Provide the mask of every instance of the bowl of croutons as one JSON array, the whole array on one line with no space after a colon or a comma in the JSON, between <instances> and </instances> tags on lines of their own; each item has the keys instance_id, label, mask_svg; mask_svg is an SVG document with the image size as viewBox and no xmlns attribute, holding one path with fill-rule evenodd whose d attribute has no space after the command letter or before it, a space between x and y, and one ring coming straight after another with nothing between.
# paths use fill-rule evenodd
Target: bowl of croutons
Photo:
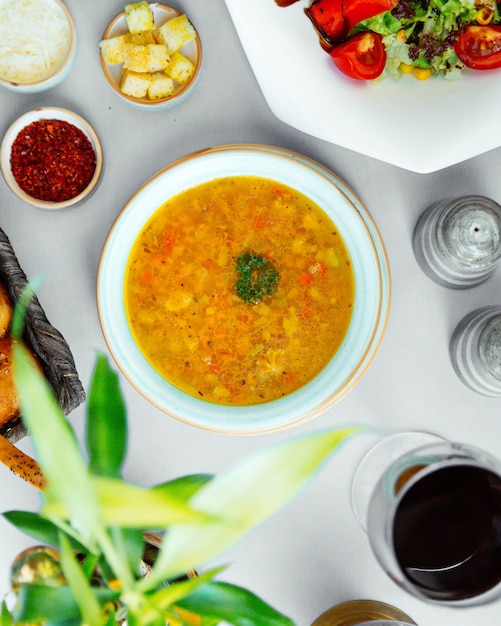
<instances>
[{"instance_id":1,"label":"bowl of croutons","mask_svg":"<svg viewBox=\"0 0 501 626\"><path fill-rule=\"evenodd\" d=\"M200 39L196 30L186 14L166 5L142 1L125 5L124 11L117 15L106 28L99 44L102 68L105 78L116 93L129 102L147 108L165 108L185 96L195 83L201 67L202 52Z\"/></svg>"}]
</instances>

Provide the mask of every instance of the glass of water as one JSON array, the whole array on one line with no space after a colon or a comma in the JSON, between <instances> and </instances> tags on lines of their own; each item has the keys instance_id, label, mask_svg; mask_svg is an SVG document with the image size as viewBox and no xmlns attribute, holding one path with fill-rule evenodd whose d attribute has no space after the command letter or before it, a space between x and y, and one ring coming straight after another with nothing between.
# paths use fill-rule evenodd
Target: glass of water
<instances>
[{"instance_id":1,"label":"glass of water","mask_svg":"<svg viewBox=\"0 0 501 626\"><path fill-rule=\"evenodd\" d=\"M434 281L448 287L462 289L478 285L492 275L501 257L501 206L493 200L484 196L470 195L459 198L438 202L427 209L417 222L413 236L413 245L415 256L422 270Z\"/></svg>"}]
</instances>

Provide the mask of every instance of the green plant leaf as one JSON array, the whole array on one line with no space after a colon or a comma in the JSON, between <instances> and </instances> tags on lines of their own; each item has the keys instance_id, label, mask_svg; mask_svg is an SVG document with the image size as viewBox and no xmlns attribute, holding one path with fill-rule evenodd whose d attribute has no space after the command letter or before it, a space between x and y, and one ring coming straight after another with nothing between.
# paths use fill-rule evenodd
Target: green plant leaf
<instances>
[{"instance_id":1,"label":"green plant leaf","mask_svg":"<svg viewBox=\"0 0 501 626\"><path fill-rule=\"evenodd\" d=\"M82 456L75 437L59 406L52 390L44 377L35 365L30 354L22 343L13 343L14 377L20 395L23 419L32 436L41 468L48 482L46 493L62 503L67 509L68 517L84 537L91 535L99 526L99 514L96 497L90 481L86 465Z\"/></svg>"},{"instance_id":2,"label":"green plant leaf","mask_svg":"<svg viewBox=\"0 0 501 626\"><path fill-rule=\"evenodd\" d=\"M140 621L136 616L134 612L129 610L127 613L127 626L142 626Z\"/></svg>"},{"instance_id":3,"label":"green plant leaf","mask_svg":"<svg viewBox=\"0 0 501 626\"><path fill-rule=\"evenodd\" d=\"M110 611L106 620L103 625L104 626L117 626L117 622L115 618L115 614L114 613Z\"/></svg>"},{"instance_id":4,"label":"green plant leaf","mask_svg":"<svg viewBox=\"0 0 501 626\"><path fill-rule=\"evenodd\" d=\"M200 616L201 618L201 622L199 626L219 626L220 622L222 621L218 618L209 618L205 616L204 617Z\"/></svg>"},{"instance_id":5,"label":"green plant leaf","mask_svg":"<svg viewBox=\"0 0 501 626\"><path fill-rule=\"evenodd\" d=\"M82 623L80 617L79 617L71 619L54 621L49 620L45 622L44 621L44 626L82 626Z\"/></svg>"},{"instance_id":6,"label":"green plant leaf","mask_svg":"<svg viewBox=\"0 0 501 626\"><path fill-rule=\"evenodd\" d=\"M190 501L191 505L214 516L214 521L208 521L201 526L175 525L170 528L152 573L144 582L145 587L157 585L162 579L173 577L183 572L198 568L208 560L217 556L230 547L261 522L279 510L306 484L325 461L345 440L364 429L360 426L352 426L311 434L273 447L252 457L233 469L215 478L197 491Z\"/></svg>"},{"instance_id":7,"label":"green plant leaf","mask_svg":"<svg viewBox=\"0 0 501 626\"><path fill-rule=\"evenodd\" d=\"M88 626L99 626L101 621L101 612L99 604L92 592L90 584L76 559L69 542L62 533L60 536L61 566L70 589L79 606L83 621Z\"/></svg>"},{"instance_id":8,"label":"green plant leaf","mask_svg":"<svg viewBox=\"0 0 501 626\"><path fill-rule=\"evenodd\" d=\"M89 455L89 466L92 473L99 475L111 477L118 477L126 454L127 440L127 433L126 410L117 375L109 366L108 361L104 354L98 354L92 378L87 404L86 438Z\"/></svg>"},{"instance_id":9,"label":"green plant leaf","mask_svg":"<svg viewBox=\"0 0 501 626\"><path fill-rule=\"evenodd\" d=\"M175 603L179 602L183 598L210 582L225 568L217 567L188 579L179 581L162 588L149 597L154 605L163 610Z\"/></svg>"},{"instance_id":10,"label":"green plant leaf","mask_svg":"<svg viewBox=\"0 0 501 626\"><path fill-rule=\"evenodd\" d=\"M210 582L176 603L181 607L199 615L204 619L218 620L234 626L294 626L294 622L289 618L279 612L250 591L237 586L222 582Z\"/></svg>"},{"instance_id":11,"label":"green plant leaf","mask_svg":"<svg viewBox=\"0 0 501 626\"><path fill-rule=\"evenodd\" d=\"M12 613L15 622L29 622L34 623L47 622L59 622L78 619L81 623L80 610L68 585L54 587L38 584L22 584L18 593L17 601ZM116 601L119 597L119 592L104 588L97 588L92 590L100 604Z\"/></svg>"},{"instance_id":12,"label":"green plant leaf","mask_svg":"<svg viewBox=\"0 0 501 626\"><path fill-rule=\"evenodd\" d=\"M162 528L177 523L199 523L206 522L211 517L203 512L197 510L184 502L161 490L154 489L146 489L126 483L121 480L102 477L94 477L93 482L101 504L101 514L103 522L106 526L119 526L125 528Z\"/></svg>"},{"instance_id":13,"label":"green plant leaf","mask_svg":"<svg viewBox=\"0 0 501 626\"><path fill-rule=\"evenodd\" d=\"M100 561L101 555L95 554L88 554L86 555L82 555L83 559L81 563L82 570L87 579L91 580L93 574Z\"/></svg>"},{"instance_id":14,"label":"green plant leaf","mask_svg":"<svg viewBox=\"0 0 501 626\"><path fill-rule=\"evenodd\" d=\"M189 500L201 487L214 478L214 474L195 474L181 477L172 480L155 486L152 490L170 494L177 499L184 501Z\"/></svg>"},{"instance_id":15,"label":"green plant leaf","mask_svg":"<svg viewBox=\"0 0 501 626\"><path fill-rule=\"evenodd\" d=\"M20 588L13 614L15 621L20 622L39 622L47 620L56 621L71 619L80 617L80 612L70 589L68 586L51 587L38 584L23 584Z\"/></svg>"},{"instance_id":16,"label":"green plant leaf","mask_svg":"<svg viewBox=\"0 0 501 626\"><path fill-rule=\"evenodd\" d=\"M134 573L135 576L139 577L140 573L139 564L143 554L144 548L143 530L131 528L123 528L113 527L111 530L111 535L115 546L121 553L125 554L130 568Z\"/></svg>"},{"instance_id":17,"label":"green plant leaf","mask_svg":"<svg viewBox=\"0 0 501 626\"><path fill-rule=\"evenodd\" d=\"M1 606L0 617L0 626L13 626L13 622L12 617L8 609L7 605L5 601L3 601Z\"/></svg>"},{"instance_id":18,"label":"green plant leaf","mask_svg":"<svg viewBox=\"0 0 501 626\"><path fill-rule=\"evenodd\" d=\"M10 511L2 513L5 519L29 536L45 544L53 546L58 546L60 529L49 520L36 513L25 511ZM72 537L69 538L73 549L79 552L86 553L87 549L82 544Z\"/></svg>"},{"instance_id":19,"label":"green plant leaf","mask_svg":"<svg viewBox=\"0 0 501 626\"><path fill-rule=\"evenodd\" d=\"M212 580L215 576L221 572L223 568L219 567L195 577L176 582L163 587L154 593L147 596L147 601L141 609L137 616L142 625L149 624L158 619L158 615L164 615L170 608L174 604ZM128 601L125 596L124 601Z\"/></svg>"}]
</instances>

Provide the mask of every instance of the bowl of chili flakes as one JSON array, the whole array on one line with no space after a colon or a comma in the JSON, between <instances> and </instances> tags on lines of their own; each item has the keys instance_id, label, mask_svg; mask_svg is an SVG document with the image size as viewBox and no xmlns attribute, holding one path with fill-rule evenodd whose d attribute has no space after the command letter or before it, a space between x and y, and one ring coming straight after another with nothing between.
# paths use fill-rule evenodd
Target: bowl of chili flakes
<instances>
[{"instance_id":1,"label":"bowl of chili flakes","mask_svg":"<svg viewBox=\"0 0 501 626\"><path fill-rule=\"evenodd\" d=\"M13 122L4 135L0 148L0 166L7 185L22 200L36 207L51 210L73 207L87 199L97 187L102 171L102 149L98 136L88 122L78 115L66 109L55 107L41 107L23 114Z\"/></svg>"}]
</instances>

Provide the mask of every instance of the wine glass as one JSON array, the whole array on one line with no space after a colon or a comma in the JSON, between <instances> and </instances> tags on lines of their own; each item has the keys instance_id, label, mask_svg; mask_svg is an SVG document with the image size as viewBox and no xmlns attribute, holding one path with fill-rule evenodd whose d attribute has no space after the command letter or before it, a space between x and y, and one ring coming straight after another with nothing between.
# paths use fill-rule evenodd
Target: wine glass
<instances>
[{"instance_id":1,"label":"wine glass","mask_svg":"<svg viewBox=\"0 0 501 626\"><path fill-rule=\"evenodd\" d=\"M357 469L352 486L352 500L355 514L367 532L375 556L390 577L405 590L424 600L455 606L486 603L501 595L501 462L486 452L469 445L449 442L427 433L403 433L383 440L368 453ZM393 448L408 448L405 452L389 454ZM367 487L371 481L374 485L369 495Z\"/></svg>"}]
</instances>

